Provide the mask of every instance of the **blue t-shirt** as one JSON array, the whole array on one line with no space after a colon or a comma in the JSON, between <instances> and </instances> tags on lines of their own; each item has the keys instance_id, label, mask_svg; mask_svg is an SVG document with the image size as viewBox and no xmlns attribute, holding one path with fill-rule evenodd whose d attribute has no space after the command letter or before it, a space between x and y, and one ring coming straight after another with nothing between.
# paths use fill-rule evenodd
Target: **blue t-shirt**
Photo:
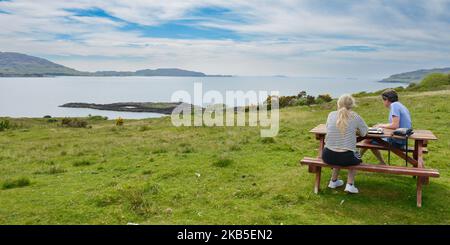
<instances>
[{"instance_id":1,"label":"blue t-shirt","mask_svg":"<svg viewBox=\"0 0 450 245\"><path fill-rule=\"evenodd\" d=\"M397 102L392 103L390 106L389 118L389 122L392 123L392 117L394 116L399 117L400 121L399 122L399 127L402 128L412 128L412 124L411 117L409 111L404 105L397 101Z\"/></svg>"}]
</instances>

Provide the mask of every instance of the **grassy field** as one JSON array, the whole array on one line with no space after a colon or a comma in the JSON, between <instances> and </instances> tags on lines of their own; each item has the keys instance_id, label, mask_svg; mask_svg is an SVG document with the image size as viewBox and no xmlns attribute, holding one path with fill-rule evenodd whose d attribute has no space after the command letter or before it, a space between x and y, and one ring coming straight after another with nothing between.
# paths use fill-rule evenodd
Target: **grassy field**
<instances>
[{"instance_id":1,"label":"grassy field","mask_svg":"<svg viewBox=\"0 0 450 245\"><path fill-rule=\"evenodd\" d=\"M322 182L322 192L318 195L312 194L313 175L308 173L307 168L299 166L298 161L305 156L316 156L317 141L308 131L317 124L325 122L327 114L335 107L335 102L310 107L304 106L284 108L281 112L281 126L279 135L272 140L260 139L258 127L173 127L169 118L125 121L122 127L115 126L115 120L87 119L90 128L62 128L59 122L50 122L46 119L9 119L13 127L0 133L0 224L126 224L130 222L142 224L450 224L450 90L431 92L410 92L401 94L401 100L411 111L415 128L432 130L440 140L428 144L430 153L425 156L425 167L440 169L441 177L430 179L430 184L424 188L423 208L416 208L415 181L412 177L359 172L355 182L361 193L357 195L346 195L342 189L332 190L325 188L331 170L325 170ZM377 96L357 98L358 111L369 125L386 121L388 113ZM404 165L402 160L393 157L393 165ZM367 154L364 161L375 162L372 154Z\"/></svg>"}]
</instances>

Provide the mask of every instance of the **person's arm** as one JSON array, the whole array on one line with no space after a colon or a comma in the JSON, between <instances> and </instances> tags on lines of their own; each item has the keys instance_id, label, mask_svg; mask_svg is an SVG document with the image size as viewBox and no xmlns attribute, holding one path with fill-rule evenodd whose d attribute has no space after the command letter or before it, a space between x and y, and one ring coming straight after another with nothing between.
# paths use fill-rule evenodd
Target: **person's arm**
<instances>
[{"instance_id":1,"label":"person's arm","mask_svg":"<svg viewBox=\"0 0 450 245\"><path fill-rule=\"evenodd\" d=\"M330 123L331 112L330 112L327 117L327 119L326 124L325 124L328 129L329 121Z\"/></svg>"},{"instance_id":2,"label":"person's arm","mask_svg":"<svg viewBox=\"0 0 450 245\"><path fill-rule=\"evenodd\" d=\"M378 127L389 129L396 129L400 127L399 124L400 126L400 117L398 116L394 116L393 114L392 119L392 123L384 124L379 124Z\"/></svg>"},{"instance_id":3,"label":"person's arm","mask_svg":"<svg viewBox=\"0 0 450 245\"><path fill-rule=\"evenodd\" d=\"M386 124L381 124L377 126L379 127L389 129L396 129L400 127L400 123L401 109L398 103L395 103L391 104L391 109L390 113L391 117L391 122Z\"/></svg>"},{"instance_id":4,"label":"person's arm","mask_svg":"<svg viewBox=\"0 0 450 245\"><path fill-rule=\"evenodd\" d=\"M368 127L364 120L358 115L357 117L358 123L358 134L363 137L367 135L368 131Z\"/></svg>"}]
</instances>

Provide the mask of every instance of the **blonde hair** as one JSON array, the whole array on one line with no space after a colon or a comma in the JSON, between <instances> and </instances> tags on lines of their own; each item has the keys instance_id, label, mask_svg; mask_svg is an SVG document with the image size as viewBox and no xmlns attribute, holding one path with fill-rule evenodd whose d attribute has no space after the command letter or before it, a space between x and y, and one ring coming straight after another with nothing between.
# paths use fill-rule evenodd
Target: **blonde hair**
<instances>
[{"instance_id":1,"label":"blonde hair","mask_svg":"<svg viewBox=\"0 0 450 245\"><path fill-rule=\"evenodd\" d=\"M338 129L343 134L348 126L348 125L351 115L351 109L356 106L355 101L355 100L351 95L345 94L338 99L337 104L337 118L336 125Z\"/></svg>"}]
</instances>

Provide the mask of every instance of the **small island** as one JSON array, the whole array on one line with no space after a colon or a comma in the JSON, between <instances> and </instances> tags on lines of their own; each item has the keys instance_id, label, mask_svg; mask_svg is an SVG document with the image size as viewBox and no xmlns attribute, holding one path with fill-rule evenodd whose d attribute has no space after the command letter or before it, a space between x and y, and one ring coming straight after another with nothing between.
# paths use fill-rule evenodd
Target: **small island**
<instances>
[{"instance_id":1,"label":"small island","mask_svg":"<svg viewBox=\"0 0 450 245\"><path fill-rule=\"evenodd\" d=\"M171 114L176 107L180 105L188 107L193 105L181 102L120 102L118 103L105 104L85 103L67 103L59 106L61 107L72 108L85 108L101 110L117 111L134 112L147 112L165 114Z\"/></svg>"}]
</instances>

